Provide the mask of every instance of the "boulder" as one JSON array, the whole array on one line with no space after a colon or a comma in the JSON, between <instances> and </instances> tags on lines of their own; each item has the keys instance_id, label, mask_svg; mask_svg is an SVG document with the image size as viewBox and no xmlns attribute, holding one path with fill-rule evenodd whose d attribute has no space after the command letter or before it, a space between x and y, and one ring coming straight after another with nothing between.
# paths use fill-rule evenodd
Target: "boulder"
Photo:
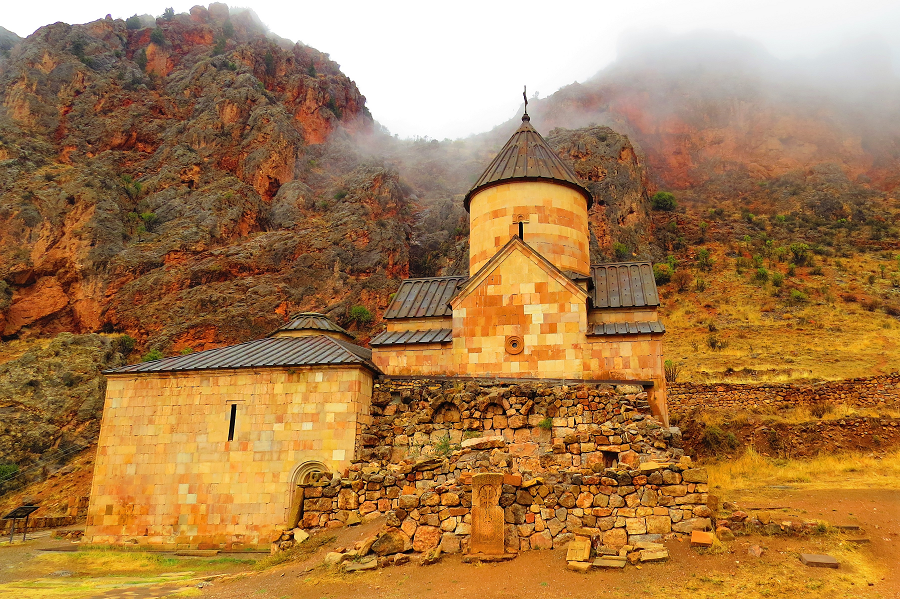
<instances>
[{"instance_id":1,"label":"boulder","mask_svg":"<svg viewBox=\"0 0 900 599\"><path fill-rule=\"evenodd\" d=\"M389 529L383 533L372 545L371 549L377 556L382 556L409 551L413 546L409 536L401 530L397 529Z\"/></svg>"},{"instance_id":2,"label":"boulder","mask_svg":"<svg viewBox=\"0 0 900 599\"><path fill-rule=\"evenodd\" d=\"M425 526L419 526L416 530L412 545L413 550L420 552L424 552L437 547L441 540L442 532L439 527Z\"/></svg>"}]
</instances>

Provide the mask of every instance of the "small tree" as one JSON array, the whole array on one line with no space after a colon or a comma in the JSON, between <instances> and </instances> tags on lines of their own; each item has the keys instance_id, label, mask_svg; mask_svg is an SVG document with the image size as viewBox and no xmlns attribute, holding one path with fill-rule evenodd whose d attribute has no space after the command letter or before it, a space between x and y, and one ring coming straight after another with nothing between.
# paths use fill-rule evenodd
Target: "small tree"
<instances>
[{"instance_id":1,"label":"small tree","mask_svg":"<svg viewBox=\"0 0 900 599\"><path fill-rule=\"evenodd\" d=\"M651 199L651 206L654 210L667 211L672 211L677 207L677 203L675 197L672 193L659 191Z\"/></svg>"},{"instance_id":2,"label":"small tree","mask_svg":"<svg viewBox=\"0 0 900 599\"><path fill-rule=\"evenodd\" d=\"M141 28L141 21L139 16L135 14L135 15L127 18L125 22L127 30L136 30Z\"/></svg>"},{"instance_id":3,"label":"small tree","mask_svg":"<svg viewBox=\"0 0 900 599\"><path fill-rule=\"evenodd\" d=\"M174 18L175 14L173 7L169 7L165 9L162 16L162 19L166 21L170 21Z\"/></svg>"},{"instance_id":4,"label":"small tree","mask_svg":"<svg viewBox=\"0 0 900 599\"><path fill-rule=\"evenodd\" d=\"M671 360L665 360L664 364L664 368L665 378L666 382L673 383L677 381L677 378L680 371L680 366Z\"/></svg>"},{"instance_id":5,"label":"small tree","mask_svg":"<svg viewBox=\"0 0 900 599\"><path fill-rule=\"evenodd\" d=\"M653 269L655 281L657 285L663 285L669 283L671 279L672 274L670 269L668 265L664 264L654 264Z\"/></svg>"},{"instance_id":6,"label":"small tree","mask_svg":"<svg viewBox=\"0 0 900 599\"><path fill-rule=\"evenodd\" d=\"M365 325L370 323L373 319L372 313L364 306L360 305L356 305L351 308L349 314L350 321L357 323L359 325Z\"/></svg>"},{"instance_id":7,"label":"small tree","mask_svg":"<svg viewBox=\"0 0 900 599\"><path fill-rule=\"evenodd\" d=\"M629 256L628 246L618 242L614 242L612 248L615 255L616 259L622 260Z\"/></svg>"}]
</instances>

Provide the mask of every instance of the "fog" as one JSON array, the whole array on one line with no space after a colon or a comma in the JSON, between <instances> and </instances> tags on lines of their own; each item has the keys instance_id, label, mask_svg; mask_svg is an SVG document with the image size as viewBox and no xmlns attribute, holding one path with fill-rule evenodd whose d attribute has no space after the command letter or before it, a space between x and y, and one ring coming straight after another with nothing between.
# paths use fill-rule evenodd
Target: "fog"
<instances>
[{"instance_id":1,"label":"fog","mask_svg":"<svg viewBox=\"0 0 900 599\"><path fill-rule=\"evenodd\" d=\"M900 3L877 0L862 0L852 4L836 0L729 2L718 0L646 0L635 2L482 2L428 3L407 1L290 3L258 0L250 6L275 35L305 43L329 54L359 86L375 119L399 137L457 138L488 130L514 116L521 106L522 85L527 84L530 92L546 96L568 84L588 81L618 61L635 60L645 50L701 30L741 42L731 45L732 55L712 44L706 59L721 63L730 59L764 74L781 73L784 77L831 83L851 93L897 71L900 64ZM22 2L4 8L0 25L25 37L38 27L56 21L83 23L111 14L117 18L146 13L159 16L169 4L178 12L187 12L195 2L159 2L144 0L116 3L87 0L80 2L43 2L39 11ZM696 60L697 47L683 53L687 61ZM668 66L677 68L677 55Z\"/></svg>"}]
</instances>

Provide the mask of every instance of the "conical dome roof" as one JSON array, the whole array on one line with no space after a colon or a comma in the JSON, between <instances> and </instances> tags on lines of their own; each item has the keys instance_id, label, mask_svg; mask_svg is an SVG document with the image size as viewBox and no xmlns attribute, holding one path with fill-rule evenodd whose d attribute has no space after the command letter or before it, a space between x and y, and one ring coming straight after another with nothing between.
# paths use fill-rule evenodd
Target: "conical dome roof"
<instances>
[{"instance_id":1,"label":"conical dome roof","mask_svg":"<svg viewBox=\"0 0 900 599\"><path fill-rule=\"evenodd\" d=\"M530 123L530 118L526 113L522 118L522 124L494 159L465 197L464 206L468 212L471 197L483 189L510 181L550 181L573 188L584 195L590 208L593 202L593 197L570 168L565 164Z\"/></svg>"}]
</instances>

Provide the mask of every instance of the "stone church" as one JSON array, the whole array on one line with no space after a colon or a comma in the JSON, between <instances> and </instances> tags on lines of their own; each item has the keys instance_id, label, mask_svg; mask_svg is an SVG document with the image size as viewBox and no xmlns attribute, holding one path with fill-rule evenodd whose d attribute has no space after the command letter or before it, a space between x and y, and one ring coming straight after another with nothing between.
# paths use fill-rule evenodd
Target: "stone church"
<instances>
[{"instance_id":1,"label":"stone church","mask_svg":"<svg viewBox=\"0 0 900 599\"><path fill-rule=\"evenodd\" d=\"M354 344L352 335L319 313L299 314L264 339L110 370L85 537L91 543L133 543L157 546L248 547L266 545L273 529L289 520L294 491L314 473L343 471L358 457L358 436L371 421L372 383L381 378L444 378L500 382L533 379L569 384L577 382L625 384L643 386L653 415L667 426L662 340L664 329L657 315L659 299L650 262L590 264L588 213L595 198L548 145L524 115L521 125L464 198L470 217L470 276L405 279L384 315L387 329L370 340L371 350Z\"/></svg>"}]
</instances>

